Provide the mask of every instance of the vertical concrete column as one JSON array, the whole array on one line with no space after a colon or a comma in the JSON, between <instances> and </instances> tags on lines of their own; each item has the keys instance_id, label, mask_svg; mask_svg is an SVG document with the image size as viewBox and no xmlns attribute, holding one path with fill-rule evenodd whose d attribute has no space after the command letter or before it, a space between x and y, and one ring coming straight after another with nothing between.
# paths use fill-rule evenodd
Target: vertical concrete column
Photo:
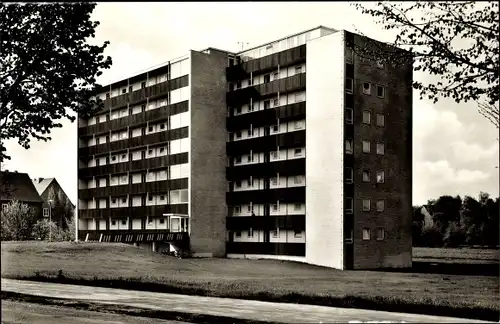
<instances>
[{"instance_id":1,"label":"vertical concrete column","mask_svg":"<svg viewBox=\"0 0 500 324\"><path fill-rule=\"evenodd\" d=\"M157 252L157 243L156 242L152 242L152 250L153 252Z\"/></svg>"}]
</instances>

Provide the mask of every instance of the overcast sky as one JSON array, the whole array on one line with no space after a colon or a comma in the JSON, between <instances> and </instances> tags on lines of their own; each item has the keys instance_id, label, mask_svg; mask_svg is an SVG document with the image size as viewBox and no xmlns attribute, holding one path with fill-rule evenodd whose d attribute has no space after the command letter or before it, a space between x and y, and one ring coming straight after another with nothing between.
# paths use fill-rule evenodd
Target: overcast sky
<instances>
[{"instance_id":1,"label":"overcast sky","mask_svg":"<svg viewBox=\"0 0 500 324\"><path fill-rule=\"evenodd\" d=\"M103 74L99 81L103 84L127 77L137 72L186 54L189 49L200 50L209 47L238 51L241 47L238 42L248 42L247 48L252 47L295 33L322 25L333 28L361 32L370 37L384 41L392 41L394 36L373 23L371 17L361 15L346 2L256 3L163 3L98 3L92 18L101 22L96 32L96 41L101 43L106 40L111 41L105 53L113 58L113 66ZM414 94L414 139L413 143L414 159L413 204L420 204L444 194L477 196L480 191L485 191L496 197L499 191L499 173L495 166L499 164L498 130L478 113L473 103L456 105L452 100L442 100L436 104L426 100L419 100L419 96ZM55 177L75 204L77 193L77 139L76 122L63 121L63 128L52 131L52 141L46 143L34 141L28 151L22 148L14 141L6 142L7 152L13 158L2 166L6 169L29 173L30 177ZM414 74L415 79L430 78L420 74Z\"/></svg>"}]
</instances>

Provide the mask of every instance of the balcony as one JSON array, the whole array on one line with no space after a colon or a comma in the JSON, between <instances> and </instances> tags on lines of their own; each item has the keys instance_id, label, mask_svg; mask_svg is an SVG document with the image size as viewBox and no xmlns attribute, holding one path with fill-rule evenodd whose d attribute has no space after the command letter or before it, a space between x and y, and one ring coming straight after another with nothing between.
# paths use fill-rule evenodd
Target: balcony
<instances>
[{"instance_id":1,"label":"balcony","mask_svg":"<svg viewBox=\"0 0 500 324\"><path fill-rule=\"evenodd\" d=\"M127 231L119 230L109 230L105 231L97 230L78 230L78 237L80 241L92 241L116 243L142 243L155 242L176 243L177 246L184 244L188 247L189 235L187 232L172 232L168 230L131 230Z\"/></svg>"},{"instance_id":2,"label":"balcony","mask_svg":"<svg viewBox=\"0 0 500 324\"><path fill-rule=\"evenodd\" d=\"M278 118L283 122L298 119L304 119L306 115L306 101L302 102L291 104L270 109L267 109L253 112L235 116L227 117L226 126L228 131L233 132L238 130L250 128L250 124L253 128L277 124L275 123Z\"/></svg>"},{"instance_id":3,"label":"balcony","mask_svg":"<svg viewBox=\"0 0 500 324\"><path fill-rule=\"evenodd\" d=\"M227 167L226 170L226 177L228 181L244 180L249 178L251 176L255 178L268 177L273 177L278 173L282 176L288 176L301 175L305 174L305 158L296 158L298 159L285 160L244 165Z\"/></svg>"},{"instance_id":4,"label":"balcony","mask_svg":"<svg viewBox=\"0 0 500 324\"><path fill-rule=\"evenodd\" d=\"M129 217L140 218L144 218L148 216L160 217L164 214L188 214L188 203L183 204L167 205L146 206L117 208L95 209L78 210L78 219L90 219L121 218Z\"/></svg>"},{"instance_id":5,"label":"balcony","mask_svg":"<svg viewBox=\"0 0 500 324\"><path fill-rule=\"evenodd\" d=\"M113 174L120 174L130 172L140 171L150 169L155 169L164 168L170 165L174 165L188 163L189 157L189 153L185 152L180 154L168 155L154 158L111 164L106 164L106 165L83 168L78 170L78 175L79 179L87 179Z\"/></svg>"},{"instance_id":6,"label":"balcony","mask_svg":"<svg viewBox=\"0 0 500 324\"><path fill-rule=\"evenodd\" d=\"M128 127L133 128L145 125L148 122L152 123L167 120L169 116L188 111L189 106L188 101L184 101L171 105L163 106L158 108L127 116L88 126L79 127L78 132L78 138L88 138L94 135L105 134L109 134L109 131L126 130Z\"/></svg>"},{"instance_id":7,"label":"balcony","mask_svg":"<svg viewBox=\"0 0 500 324\"><path fill-rule=\"evenodd\" d=\"M122 151L128 149L132 149L163 142L186 138L187 138L189 133L187 125L186 127L178 128L170 130L158 132L142 136L140 136L114 141L87 147L82 147L78 149L78 157L86 156L97 155L104 153L109 153L115 151Z\"/></svg>"},{"instance_id":8,"label":"balcony","mask_svg":"<svg viewBox=\"0 0 500 324\"><path fill-rule=\"evenodd\" d=\"M298 201L305 201L305 186L300 187L292 187L271 189L239 191L235 192L226 192L226 201L227 205L237 205L251 202L254 204L273 204L279 201L282 203L294 203Z\"/></svg>"},{"instance_id":9,"label":"balcony","mask_svg":"<svg viewBox=\"0 0 500 324\"><path fill-rule=\"evenodd\" d=\"M306 61L306 45L302 45L297 47L286 50L265 56L261 58L250 60L237 65L226 68L226 77L229 82L233 82L238 80L250 78L250 73L262 74L267 72L271 72L277 69L278 65L281 67L286 67L304 62Z\"/></svg>"},{"instance_id":10,"label":"balcony","mask_svg":"<svg viewBox=\"0 0 500 324\"><path fill-rule=\"evenodd\" d=\"M305 243L290 243L248 242L226 242L226 249L228 254L251 254L274 255L302 256L305 256Z\"/></svg>"},{"instance_id":11,"label":"balcony","mask_svg":"<svg viewBox=\"0 0 500 324\"><path fill-rule=\"evenodd\" d=\"M228 107L237 107L243 105L241 104L249 103L251 98L254 100L260 100L274 96L279 92L282 94L292 92L305 90L306 86L306 73L302 73L289 77L280 79L266 83L248 87L229 92L226 95L226 99Z\"/></svg>"},{"instance_id":12,"label":"balcony","mask_svg":"<svg viewBox=\"0 0 500 324\"><path fill-rule=\"evenodd\" d=\"M149 182L114 186L110 186L86 189L80 189L78 193L78 198L86 200L88 199L113 196L122 196L131 194L138 195L148 193L165 193L170 190L183 189L188 189L188 178L183 178L179 179L170 180Z\"/></svg>"},{"instance_id":13,"label":"balcony","mask_svg":"<svg viewBox=\"0 0 500 324\"><path fill-rule=\"evenodd\" d=\"M301 131L296 131L284 133L280 133L271 135L240 140L226 143L226 152L228 156L238 156L243 154L247 154L251 151L256 152L263 152L276 150L278 146L282 149L300 147L305 147L306 139L306 130L299 130Z\"/></svg>"},{"instance_id":14,"label":"balcony","mask_svg":"<svg viewBox=\"0 0 500 324\"><path fill-rule=\"evenodd\" d=\"M305 215L286 215L282 216L244 216L226 217L226 226L227 230L238 231L247 230L251 228L254 230L272 230L277 228L291 230L305 230Z\"/></svg>"}]
</instances>

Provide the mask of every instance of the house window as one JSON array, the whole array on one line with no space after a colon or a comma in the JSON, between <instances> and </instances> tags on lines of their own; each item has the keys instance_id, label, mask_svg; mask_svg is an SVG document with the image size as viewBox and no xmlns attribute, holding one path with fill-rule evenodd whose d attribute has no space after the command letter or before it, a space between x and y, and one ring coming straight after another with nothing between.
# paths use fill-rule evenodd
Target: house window
<instances>
[{"instance_id":1,"label":"house window","mask_svg":"<svg viewBox=\"0 0 500 324\"><path fill-rule=\"evenodd\" d=\"M353 92L353 79L350 78L346 78L346 84L345 86L346 92L351 93Z\"/></svg>"},{"instance_id":2,"label":"house window","mask_svg":"<svg viewBox=\"0 0 500 324\"><path fill-rule=\"evenodd\" d=\"M160 199L161 201L165 200L165 195L160 195Z\"/></svg>"},{"instance_id":3,"label":"house window","mask_svg":"<svg viewBox=\"0 0 500 324\"><path fill-rule=\"evenodd\" d=\"M347 231L345 238L345 242L348 243L353 243L353 231L351 230L352 231Z\"/></svg>"},{"instance_id":4,"label":"house window","mask_svg":"<svg viewBox=\"0 0 500 324\"><path fill-rule=\"evenodd\" d=\"M235 237L240 238L241 236L241 231L236 231L235 233Z\"/></svg>"},{"instance_id":5,"label":"house window","mask_svg":"<svg viewBox=\"0 0 500 324\"><path fill-rule=\"evenodd\" d=\"M48 217L49 215L49 209L47 208L43 208L43 215L44 217ZM7 204L3 204L2 206L4 210L9 206Z\"/></svg>"},{"instance_id":6,"label":"house window","mask_svg":"<svg viewBox=\"0 0 500 324\"><path fill-rule=\"evenodd\" d=\"M158 150L160 151L158 152L163 153L165 149L163 147Z\"/></svg>"},{"instance_id":7,"label":"house window","mask_svg":"<svg viewBox=\"0 0 500 324\"><path fill-rule=\"evenodd\" d=\"M241 212L241 207L239 206L234 206L233 210L235 214L240 214Z\"/></svg>"},{"instance_id":8,"label":"house window","mask_svg":"<svg viewBox=\"0 0 500 324\"><path fill-rule=\"evenodd\" d=\"M385 153L385 147L384 143L377 143L377 154L380 155L384 155Z\"/></svg>"},{"instance_id":9,"label":"house window","mask_svg":"<svg viewBox=\"0 0 500 324\"><path fill-rule=\"evenodd\" d=\"M148 155L153 155L153 150L151 149L149 150L148 151Z\"/></svg>"},{"instance_id":10,"label":"house window","mask_svg":"<svg viewBox=\"0 0 500 324\"><path fill-rule=\"evenodd\" d=\"M129 86L129 92L132 92L133 90L133 86Z\"/></svg>"},{"instance_id":11,"label":"house window","mask_svg":"<svg viewBox=\"0 0 500 324\"><path fill-rule=\"evenodd\" d=\"M302 73L302 66L296 66L295 69L295 73L297 74Z\"/></svg>"},{"instance_id":12,"label":"house window","mask_svg":"<svg viewBox=\"0 0 500 324\"><path fill-rule=\"evenodd\" d=\"M296 148L294 151L294 156L300 156L302 153L302 149L300 148Z\"/></svg>"},{"instance_id":13,"label":"house window","mask_svg":"<svg viewBox=\"0 0 500 324\"><path fill-rule=\"evenodd\" d=\"M241 156L237 156L235 159L235 163L241 163Z\"/></svg>"},{"instance_id":14,"label":"house window","mask_svg":"<svg viewBox=\"0 0 500 324\"><path fill-rule=\"evenodd\" d=\"M385 172L383 171L377 171L377 183L384 183L385 181Z\"/></svg>"},{"instance_id":15,"label":"house window","mask_svg":"<svg viewBox=\"0 0 500 324\"><path fill-rule=\"evenodd\" d=\"M247 211L250 212L254 211L253 210L253 205L251 202L247 207Z\"/></svg>"},{"instance_id":16,"label":"house window","mask_svg":"<svg viewBox=\"0 0 500 324\"><path fill-rule=\"evenodd\" d=\"M299 238L302 237L302 230L296 229L294 229L294 236L295 238Z\"/></svg>"},{"instance_id":17,"label":"house window","mask_svg":"<svg viewBox=\"0 0 500 324\"><path fill-rule=\"evenodd\" d=\"M141 112L145 112L146 108L146 105L141 105Z\"/></svg>"},{"instance_id":18,"label":"house window","mask_svg":"<svg viewBox=\"0 0 500 324\"><path fill-rule=\"evenodd\" d=\"M127 182L127 180L128 180L126 175L124 176L122 176L121 179L122 182Z\"/></svg>"},{"instance_id":19,"label":"house window","mask_svg":"<svg viewBox=\"0 0 500 324\"><path fill-rule=\"evenodd\" d=\"M377 114L377 126L380 127L384 127L385 125L385 116L382 114Z\"/></svg>"},{"instance_id":20,"label":"house window","mask_svg":"<svg viewBox=\"0 0 500 324\"><path fill-rule=\"evenodd\" d=\"M253 154L249 154L247 157L247 162L253 162L254 158L253 160Z\"/></svg>"},{"instance_id":21,"label":"house window","mask_svg":"<svg viewBox=\"0 0 500 324\"><path fill-rule=\"evenodd\" d=\"M121 158L124 159L126 159L127 155L128 154L122 154Z\"/></svg>"},{"instance_id":22,"label":"house window","mask_svg":"<svg viewBox=\"0 0 500 324\"><path fill-rule=\"evenodd\" d=\"M248 86L252 86L253 84L253 80L251 77L248 81Z\"/></svg>"},{"instance_id":23,"label":"house window","mask_svg":"<svg viewBox=\"0 0 500 324\"><path fill-rule=\"evenodd\" d=\"M276 97L274 100L273 98L273 105L274 107L279 106L279 101Z\"/></svg>"},{"instance_id":24,"label":"house window","mask_svg":"<svg viewBox=\"0 0 500 324\"><path fill-rule=\"evenodd\" d=\"M153 196L149 195L148 197L148 201L153 201Z\"/></svg>"},{"instance_id":25,"label":"house window","mask_svg":"<svg viewBox=\"0 0 500 324\"><path fill-rule=\"evenodd\" d=\"M350 108L346 108L345 111L345 122L348 124L352 124L353 122L353 110Z\"/></svg>"},{"instance_id":26,"label":"house window","mask_svg":"<svg viewBox=\"0 0 500 324\"><path fill-rule=\"evenodd\" d=\"M249 187L253 187L254 183L254 179L248 179L247 182L247 186ZM250 209L250 206L249 207Z\"/></svg>"},{"instance_id":27,"label":"house window","mask_svg":"<svg viewBox=\"0 0 500 324\"><path fill-rule=\"evenodd\" d=\"M116 204L116 198L113 198L112 200L112 204Z\"/></svg>"},{"instance_id":28,"label":"house window","mask_svg":"<svg viewBox=\"0 0 500 324\"><path fill-rule=\"evenodd\" d=\"M149 218L148 216L148 224L152 224L153 222L152 218Z\"/></svg>"},{"instance_id":29,"label":"house window","mask_svg":"<svg viewBox=\"0 0 500 324\"><path fill-rule=\"evenodd\" d=\"M277 178L272 178L271 180L271 184L274 185L278 185L278 183Z\"/></svg>"},{"instance_id":30,"label":"house window","mask_svg":"<svg viewBox=\"0 0 500 324\"><path fill-rule=\"evenodd\" d=\"M348 185L349 184L353 183L353 169L350 167L345 167L344 169L345 177L345 181Z\"/></svg>"},{"instance_id":31,"label":"house window","mask_svg":"<svg viewBox=\"0 0 500 324\"><path fill-rule=\"evenodd\" d=\"M301 204L294 204L294 211L300 211L301 209Z\"/></svg>"},{"instance_id":32,"label":"house window","mask_svg":"<svg viewBox=\"0 0 500 324\"><path fill-rule=\"evenodd\" d=\"M352 214L353 212L353 199L348 197L347 196L344 200L344 209L346 214Z\"/></svg>"},{"instance_id":33,"label":"house window","mask_svg":"<svg viewBox=\"0 0 500 324\"><path fill-rule=\"evenodd\" d=\"M236 181L235 184L236 189L237 188L241 188L241 181Z\"/></svg>"},{"instance_id":34,"label":"house window","mask_svg":"<svg viewBox=\"0 0 500 324\"><path fill-rule=\"evenodd\" d=\"M378 200L376 206L378 212L383 212L385 208L385 201L383 200Z\"/></svg>"},{"instance_id":35,"label":"house window","mask_svg":"<svg viewBox=\"0 0 500 324\"><path fill-rule=\"evenodd\" d=\"M247 131L247 135L248 137L252 137L254 134L254 128L249 129Z\"/></svg>"},{"instance_id":36,"label":"house window","mask_svg":"<svg viewBox=\"0 0 500 324\"><path fill-rule=\"evenodd\" d=\"M295 129L300 129L302 128L302 124L301 121L295 121Z\"/></svg>"},{"instance_id":37,"label":"house window","mask_svg":"<svg viewBox=\"0 0 500 324\"><path fill-rule=\"evenodd\" d=\"M364 82L363 85L363 94L370 95L371 93L371 84L368 82Z\"/></svg>"},{"instance_id":38,"label":"house window","mask_svg":"<svg viewBox=\"0 0 500 324\"><path fill-rule=\"evenodd\" d=\"M384 240L385 236L385 232L384 228L377 228L377 235L376 239L379 240Z\"/></svg>"},{"instance_id":39,"label":"house window","mask_svg":"<svg viewBox=\"0 0 500 324\"><path fill-rule=\"evenodd\" d=\"M362 173L362 181L365 182L370 182L370 171L368 170L363 170Z\"/></svg>"},{"instance_id":40,"label":"house window","mask_svg":"<svg viewBox=\"0 0 500 324\"><path fill-rule=\"evenodd\" d=\"M279 211L279 207L278 204L273 204L273 211Z\"/></svg>"},{"instance_id":41,"label":"house window","mask_svg":"<svg viewBox=\"0 0 500 324\"><path fill-rule=\"evenodd\" d=\"M248 109L249 112L253 112L254 110L254 105L253 104L249 104Z\"/></svg>"},{"instance_id":42,"label":"house window","mask_svg":"<svg viewBox=\"0 0 500 324\"><path fill-rule=\"evenodd\" d=\"M372 112L364 110L366 111L363 111L363 123L366 124L370 124L371 122L371 113Z\"/></svg>"},{"instance_id":43,"label":"house window","mask_svg":"<svg viewBox=\"0 0 500 324\"><path fill-rule=\"evenodd\" d=\"M275 125L273 125L273 132L279 132L279 125L277 124Z\"/></svg>"},{"instance_id":44,"label":"house window","mask_svg":"<svg viewBox=\"0 0 500 324\"><path fill-rule=\"evenodd\" d=\"M106 93L106 99L110 99L110 93Z\"/></svg>"},{"instance_id":45,"label":"house window","mask_svg":"<svg viewBox=\"0 0 500 324\"><path fill-rule=\"evenodd\" d=\"M270 81L270 74L266 74L265 76L264 74L264 83L269 83Z\"/></svg>"},{"instance_id":46,"label":"house window","mask_svg":"<svg viewBox=\"0 0 500 324\"><path fill-rule=\"evenodd\" d=\"M111 224L112 222L112 226L116 226L116 220L112 220Z\"/></svg>"},{"instance_id":47,"label":"house window","mask_svg":"<svg viewBox=\"0 0 500 324\"><path fill-rule=\"evenodd\" d=\"M236 133L235 131L235 135L236 139L238 139L242 137L242 135L241 131L237 131Z\"/></svg>"},{"instance_id":48,"label":"house window","mask_svg":"<svg viewBox=\"0 0 500 324\"><path fill-rule=\"evenodd\" d=\"M153 126L149 126L148 130L149 132L153 132L154 128Z\"/></svg>"},{"instance_id":49,"label":"house window","mask_svg":"<svg viewBox=\"0 0 500 324\"><path fill-rule=\"evenodd\" d=\"M165 129L165 124L163 123L161 124L160 125L160 129L163 129L161 130Z\"/></svg>"},{"instance_id":50,"label":"house window","mask_svg":"<svg viewBox=\"0 0 500 324\"><path fill-rule=\"evenodd\" d=\"M279 238L279 229L275 229L277 230L273 230L272 233L272 237L275 238Z\"/></svg>"},{"instance_id":51,"label":"house window","mask_svg":"<svg viewBox=\"0 0 500 324\"><path fill-rule=\"evenodd\" d=\"M236 108L235 111L236 109L236 114L241 114L242 110L241 106L237 107Z\"/></svg>"},{"instance_id":52,"label":"house window","mask_svg":"<svg viewBox=\"0 0 500 324\"><path fill-rule=\"evenodd\" d=\"M275 80L279 79L279 75L278 72L274 72L273 77L274 81Z\"/></svg>"},{"instance_id":53,"label":"house window","mask_svg":"<svg viewBox=\"0 0 500 324\"><path fill-rule=\"evenodd\" d=\"M146 82L141 82L141 89L144 89L146 86Z\"/></svg>"},{"instance_id":54,"label":"house window","mask_svg":"<svg viewBox=\"0 0 500 324\"><path fill-rule=\"evenodd\" d=\"M159 220L160 224L164 224L165 223L165 219L162 218Z\"/></svg>"},{"instance_id":55,"label":"house window","mask_svg":"<svg viewBox=\"0 0 500 324\"><path fill-rule=\"evenodd\" d=\"M363 154L364 153L370 153L370 149L371 149L370 145L370 141L363 140L362 145Z\"/></svg>"},{"instance_id":56,"label":"house window","mask_svg":"<svg viewBox=\"0 0 500 324\"><path fill-rule=\"evenodd\" d=\"M264 109L269 109L270 107L270 100L265 100L264 103Z\"/></svg>"},{"instance_id":57,"label":"house window","mask_svg":"<svg viewBox=\"0 0 500 324\"><path fill-rule=\"evenodd\" d=\"M273 159L278 159L278 152L277 151L273 151L272 153L271 151L271 155Z\"/></svg>"},{"instance_id":58,"label":"house window","mask_svg":"<svg viewBox=\"0 0 500 324\"><path fill-rule=\"evenodd\" d=\"M126 203L127 199L126 198L122 198L122 203Z\"/></svg>"},{"instance_id":59,"label":"house window","mask_svg":"<svg viewBox=\"0 0 500 324\"><path fill-rule=\"evenodd\" d=\"M123 88L122 90L122 94L125 94L127 92L126 88Z\"/></svg>"},{"instance_id":60,"label":"house window","mask_svg":"<svg viewBox=\"0 0 500 324\"><path fill-rule=\"evenodd\" d=\"M370 240L370 229L368 228L364 228L362 234L363 241L364 240Z\"/></svg>"},{"instance_id":61,"label":"house window","mask_svg":"<svg viewBox=\"0 0 500 324\"><path fill-rule=\"evenodd\" d=\"M116 156L112 156L111 160L114 161L116 161Z\"/></svg>"},{"instance_id":62,"label":"house window","mask_svg":"<svg viewBox=\"0 0 500 324\"><path fill-rule=\"evenodd\" d=\"M346 154L353 154L353 140L351 139L347 139L345 143L345 148Z\"/></svg>"},{"instance_id":63,"label":"house window","mask_svg":"<svg viewBox=\"0 0 500 324\"><path fill-rule=\"evenodd\" d=\"M369 199L363 199L362 206L363 211L370 211L371 207L371 200Z\"/></svg>"},{"instance_id":64,"label":"house window","mask_svg":"<svg viewBox=\"0 0 500 324\"><path fill-rule=\"evenodd\" d=\"M124 221L123 219L121 223L123 224L121 225L126 225L127 223L128 222L124 219Z\"/></svg>"},{"instance_id":65,"label":"house window","mask_svg":"<svg viewBox=\"0 0 500 324\"><path fill-rule=\"evenodd\" d=\"M378 85L377 86L377 97L382 98L386 97L385 96L385 90L384 86Z\"/></svg>"},{"instance_id":66,"label":"house window","mask_svg":"<svg viewBox=\"0 0 500 324\"><path fill-rule=\"evenodd\" d=\"M248 236L249 238L253 238L253 230L251 227L248 231Z\"/></svg>"}]
</instances>

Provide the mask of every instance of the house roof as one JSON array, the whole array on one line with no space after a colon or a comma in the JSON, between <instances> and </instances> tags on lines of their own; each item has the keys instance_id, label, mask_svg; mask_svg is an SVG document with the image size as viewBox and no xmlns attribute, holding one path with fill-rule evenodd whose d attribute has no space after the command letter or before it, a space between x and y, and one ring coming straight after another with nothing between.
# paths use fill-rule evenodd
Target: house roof
<instances>
[{"instance_id":1,"label":"house roof","mask_svg":"<svg viewBox=\"0 0 500 324\"><path fill-rule=\"evenodd\" d=\"M33 181L35 187L39 194L40 195L42 195L47 188L55 178L34 178Z\"/></svg>"},{"instance_id":2,"label":"house roof","mask_svg":"<svg viewBox=\"0 0 500 324\"><path fill-rule=\"evenodd\" d=\"M6 171L2 171L0 174L0 184L2 187L0 194L0 200L16 200L24 202L43 202L31 179L27 173L10 172Z\"/></svg>"}]
</instances>

